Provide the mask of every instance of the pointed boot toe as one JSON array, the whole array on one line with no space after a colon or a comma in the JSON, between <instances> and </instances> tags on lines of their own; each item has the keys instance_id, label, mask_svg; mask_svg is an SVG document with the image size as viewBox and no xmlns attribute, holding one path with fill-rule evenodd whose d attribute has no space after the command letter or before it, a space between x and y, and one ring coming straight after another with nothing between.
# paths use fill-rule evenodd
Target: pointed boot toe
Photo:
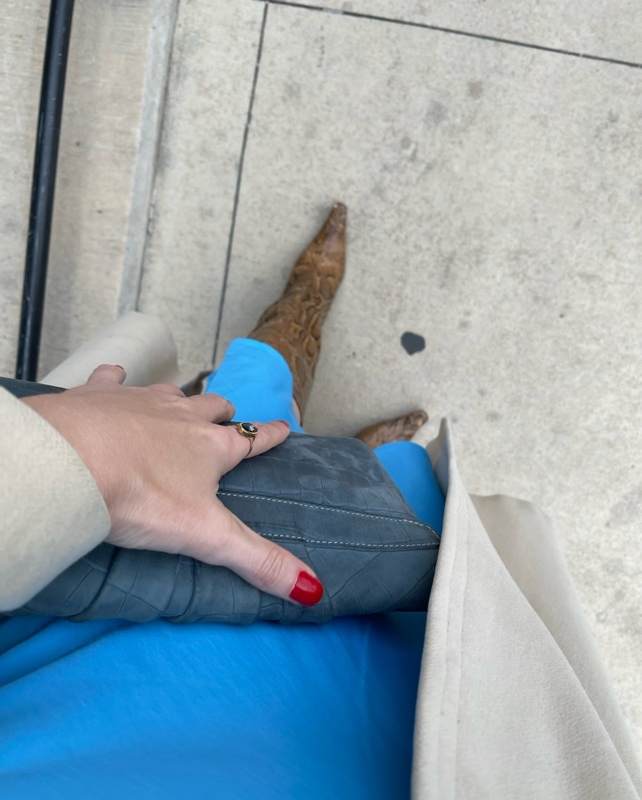
<instances>
[{"instance_id":1,"label":"pointed boot toe","mask_svg":"<svg viewBox=\"0 0 642 800\"><path fill-rule=\"evenodd\" d=\"M390 419L368 426L355 435L359 439L373 449L383 444L399 441L410 441L417 432L428 421L428 415L426 411L420 409L399 417Z\"/></svg>"}]
</instances>

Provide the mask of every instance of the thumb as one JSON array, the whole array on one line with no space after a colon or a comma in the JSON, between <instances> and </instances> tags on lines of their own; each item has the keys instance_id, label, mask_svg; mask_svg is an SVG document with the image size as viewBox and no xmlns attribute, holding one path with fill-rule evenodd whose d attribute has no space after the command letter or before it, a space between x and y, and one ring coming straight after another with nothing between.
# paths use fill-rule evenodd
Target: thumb
<instances>
[{"instance_id":1,"label":"thumb","mask_svg":"<svg viewBox=\"0 0 642 800\"><path fill-rule=\"evenodd\" d=\"M122 366L117 365L101 364L91 373L85 385L97 386L111 386L123 384L126 378L126 371Z\"/></svg>"},{"instance_id":2,"label":"thumb","mask_svg":"<svg viewBox=\"0 0 642 800\"><path fill-rule=\"evenodd\" d=\"M205 545L210 552L201 552L194 555L201 560L228 567L257 588L269 594L308 606L314 605L320 601L323 594L323 586L312 570L302 561L288 551L253 531L227 509L217 500L212 529L216 532L216 556L212 552L213 538L211 534L201 539L201 546Z\"/></svg>"}]
</instances>

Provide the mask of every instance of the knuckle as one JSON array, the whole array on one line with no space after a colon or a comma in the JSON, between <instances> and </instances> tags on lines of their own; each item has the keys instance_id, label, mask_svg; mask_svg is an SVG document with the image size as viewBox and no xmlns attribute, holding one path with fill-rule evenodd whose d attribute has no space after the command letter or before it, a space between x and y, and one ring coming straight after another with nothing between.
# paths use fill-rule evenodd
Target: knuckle
<instances>
[{"instance_id":1,"label":"knuckle","mask_svg":"<svg viewBox=\"0 0 642 800\"><path fill-rule=\"evenodd\" d=\"M176 385L171 383L160 383L150 386L149 388L157 391L183 398L185 395L183 391Z\"/></svg>"},{"instance_id":2,"label":"knuckle","mask_svg":"<svg viewBox=\"0 0 642 800\"><path fill-rule=\"evenodd\" d=\"M228 433L221 426L214 424L209 424L205 433L207 443L209 448L219 454L226 461L238 461L243 457L242 449L239 449L239 442L236 441L237 433L233 432Z\"/></svg>"},{"instance_id":3,"label":"knuckle","mask_svg":"<svg viewBox=\"0 0 642 800\"><path fill-rule=\"evenodd\" d=\"M221 435L221 431L220 427L213 424L209 426L208 439L211 444L217 451L222 453L225 456L229 456L235 453L234 443L230 436Z\"/></svg>"},{"instance_id":4,"label":"knuckle","mask_svg":"<svg viewBox=\"0 0 642 800\"><path fill-rule=\"evenodd\" d=\"M240 438L238 432L233 428L228 426L212 425L217 435L217 440L224 451L224 452L229 453L237 452L238 448L238 443L237 439Z\"/></svg>"},{"instance_id":5,"label":"knuckle","mask_svg":"<svg viewBox=\"0 0 642 800\"><path fill-rule=\"evenodd\" d=\"M256 568L256 575L258 580L265 586L278 586L287 573L287 554L283 549L273 544L267 551L263 553L259 562Z\"/></svg>"},{"instance_id":6,"label":"knuckle","mask_svg":"<svg viewBox=\"0 0 642 800\"><path fill-rule=\"evenodd\" d=\"M209 451L214 450L221 451L222 447L225 443L221 436L217 426L213 424L204 423L198 426L198 439L202 442L205 449Z\"/></svg>"},{"instance_id":7,"label":"knuckle","mask_svg":"<svg viewBox=\"0 0 642 800\"><path fill-rule=\"evenodd\" d=\"M211 403L212 409L218 412L222 411L230 415L231 418L236 410L234 405L226 398L220 395L208 395Z\"/></svg>"}]
</instances>

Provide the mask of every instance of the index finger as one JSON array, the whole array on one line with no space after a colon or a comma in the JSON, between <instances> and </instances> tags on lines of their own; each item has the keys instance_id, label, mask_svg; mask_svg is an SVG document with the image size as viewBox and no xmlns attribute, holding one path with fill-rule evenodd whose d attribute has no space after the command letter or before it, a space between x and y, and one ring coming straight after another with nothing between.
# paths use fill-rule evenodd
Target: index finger
<instances>
[{"instance_id":1,"label":"index finger","mask_svg":"<svg viewBox=\"0 0 642 800\"><path fill-rule=\"evenodd\" d=\"M209 394L197 395L188 398L189 407L197 416L205 422L222 423L231 420L235 413L235 407L230 401L220 395L208 393Z\"/></svg>"}]
</instances>

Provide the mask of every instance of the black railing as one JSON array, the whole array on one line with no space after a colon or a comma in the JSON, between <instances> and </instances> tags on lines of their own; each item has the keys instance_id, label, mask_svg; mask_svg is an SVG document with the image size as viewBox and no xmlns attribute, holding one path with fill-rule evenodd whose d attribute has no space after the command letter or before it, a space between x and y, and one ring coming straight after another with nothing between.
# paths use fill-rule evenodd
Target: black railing
<instances>
[{"instance_id":1,"label":"black railing","mask_svg":"<svg viewBox=\"0 0 642 800\"><path fill-rule=\"evenodd\" d=\"M47 269L54 201L57 164L67 63L74 4L74 0L52 0L50 10L43 70L33 173L31 200L16 373L16 379L36 381L37 374L47 277Z\"/></svg>"}]
</instances>

